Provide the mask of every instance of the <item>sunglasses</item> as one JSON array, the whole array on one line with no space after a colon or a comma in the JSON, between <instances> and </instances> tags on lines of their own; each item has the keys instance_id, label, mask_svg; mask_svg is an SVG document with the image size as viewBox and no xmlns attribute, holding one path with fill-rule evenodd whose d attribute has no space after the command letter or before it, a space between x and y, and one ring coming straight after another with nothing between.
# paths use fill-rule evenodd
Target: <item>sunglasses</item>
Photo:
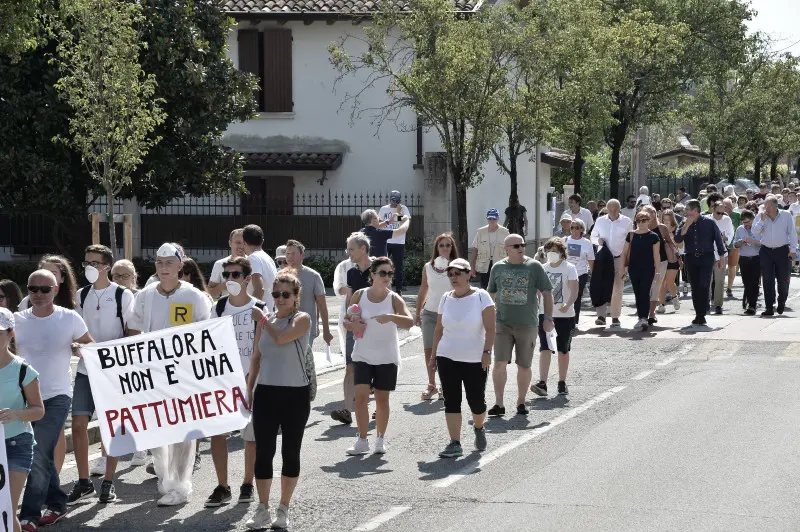
<instances>
[{"instance_id":1,"label":"sunglasses","mask_svg":"<svg viewBox=\"0 0 800 532\"><path fill-rule=\"evenodd\" d=\"M649 222L649 218L640 218L636 220L636 223L645 223Z\"/></svg>"},{"instance_id":2,"label":"sunglasses","mask_svg":"<svg viewBox=\"0 0 800 532\"><path fill-rule=\"evenodd\" d=\"M222 273L222 277L227 280L228 278L237 279L244 277L244 276L243 272L235 271L223 271Z\"/></svg>"},{"instance_id":3,"label":"sunglasses","mask_svg":"<svg viewBox=\"0 0 800 532\"><path fill-rule=\"evenodd\" d=\"M724 212L722 211L716 211L715 213L716 215L720 215L720 216L724 215Z\"/></svg>"},{"instance_id":4,"label":"sunglasses","mask_svg":"<svg viewBox=\"0 0 800 532\"><path fill-rule=\"evenodd\" d=\"M575 230L580 230L584 229L580 226L574 225L575 226L571 226L570 229Z\"/></svg>"},{"instance_id":5,"label":"sunglasses","mask_svg":"<svg viewBox=\"0 0 800 532\"><path fill-rule=\"evenodd\" d=\"M282 267L286 265L287 264L286 260L282 259L278 259L277 261L276 259L276 265Z\"/></svg>"},{"instance_id":6,"label":"sunglasses","mask_svg":"<svg viewBox=\"0 0 800 532\"><path fill-rule=\"evenodd\" d=\"M53 287L51 286L40 286L32 285L27 287L28 291L32 293L37 293L41 292L42 294L46 294L50 293Z\"/></svg>"},{"instance_id":7,"label":"sunglasses","mask_svg":"<svg viewBox=\"0 0 800 532\"><path fill-rule=\"evenodd\" d=\"M282 298L284 299L288 299L292 297L293 293L288 291L284 291L280 292L276 291L271 292L272 299L276 299Z\"/></svg>"},{"instance_id":8,"label":"sunglasses","mask_svg":"<svg viewBox=\"0 0 800 532\"><path fill-rule=\"evenodd\" d=\"M395 273L394 271L380 270L374 273L382 278L387 278L385 277L393 278Z\"/></svg>"},{"instance_id":9,"label":"sunglasses","mask_svg":"<svg viewBox=\"0 0 800 532\"><path fill-rule=\"evenodd\" d=\"M525 247L525 244L511 244L506 247L510 247L516 249L520 249Z\"/></svg>"},{"instance_id":10,"label":"sunglasses","mask_svg":"<svg viewBox=\"0 0 800 532\"><path fill-rule=\"evenodd\" d=\"M450 243L439 243L438 246L440 248L451 248L452 246L452 244Z\"/></svg>"},{"instance_id":11,"label":"sunglasses","mask_svg":"<svg viewBox=\"0 0 800 532\"><path fill-rule=\"evenodd\" d=\"M447 275L448 278L452 278L462 276L460 275L464 275L468 272L458 269L453 268L455 269L448 270Z\"/></svg>"}]
</instances>

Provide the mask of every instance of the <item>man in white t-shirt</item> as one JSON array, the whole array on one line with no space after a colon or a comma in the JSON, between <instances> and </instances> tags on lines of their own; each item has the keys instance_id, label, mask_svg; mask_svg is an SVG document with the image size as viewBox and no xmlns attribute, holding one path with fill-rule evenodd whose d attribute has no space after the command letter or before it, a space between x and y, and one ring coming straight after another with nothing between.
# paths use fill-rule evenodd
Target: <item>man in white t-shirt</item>
<instances>
[{"instance_id":1,"label":"man in white t-shirt","mask_svg":"<svg viewBox=\"0 0 800 532\"><path fill-rule=\"evenodd\" d=\"M248 259L236 256L225 263L221 276L225 281L225 288L229 295L220 299L212 311L212 318L232 316L242 368L246 378L249 373L255 338L255 329L262 315L261 310L265 305L249 295L246 290L251 280L251 265ZM231 489L228 482L228 456L227 435L223 434L211 437L211 453L218 481L218 485L206 501L205 507L218 507L228 503L232 499ZM255 437L251 418L250 422L240 434L245 442L245 468L243 484L241 485L238 503L249 503L253 501L253 484L256 453Z\"/></svg>"},{"instance_id":2,"label":"man in white t-shirt","mask_svg":"<svg viewBox=\"0 0 800 532\"><path fill-rule=\"evenodd\" d=\"M264 233L258 225L252 224L243 228L243 238L248 260L250 261L252 269L252 278L251 283L253 287L252 295L257 299L264 302L267 310L271 312L274 307L274 303L271 293L273 284L277 274L277 269L275 263L271 257L262 249L264 241Z\"/></svg>"},{"instance_id":3,"label":"man in white t-shirt","mask_svg":"<svg viewBox=\"0 0 800 532\"><path fill-rule=\"evenodd\" d=\"M582 220L587 228L587 230L591 228L594 222L594 219L591 212L582 206L582 197L578 194L573 194L568 199L568 212L572 215L572 219L578 219ZM568 231L564 236L571 234Z\"/></svg>"},{"instance_id":4,"label":"man in white t-shirt","mask_svg":"<svg viewBox=\"0 0 800 532\"><path fill-rule=\"evenodd\" d=\"M189 283L180 280L178 274L183 268L183 254L173 244L165 243L157 250L156 270L159 280L136 294L133 310L128 326L128 335L162 330L170 327L184 325L209 319L211 310L211 301L207 295ZM186 503L192 491L191 477L193 470L195 451L195 441L189 441L151 449L155 471L159 479L159 492L163 495L157 503L161 506L169 506Z\"/></svg>"},{"instance_id":5,"label":"man in white t-shirt","mask_svg":"<svg viewBox=\"0 0 800 532\"><path fill-rule=\"evenodd\" d=\"M222 275L224 264L233 258L245 256L244 242L242 236L243 229L239 228L231 231L228 244L231 252L229 256L218 260L213 265L208 284L207 291L215 300L228 294L225 289L225 282Z\"/></svg>"},{"instance_id":6,"label":"man in white t-shirt","mask_svg":"<svg viewBox=\"0 0 800 532\"><path fill-rule=\"evenodd\" d=\"M104 245L91 245L86 248L83 265L85 277L91 284L84 287L76 294L75 309L82 317L95 341L102 342L113 340L123 337L125 333L125 324L130 318L134 297L132 292L110 281L109 274L113 261L112 251ZM88 424L95 411L95 405L85 364L81 358L77 367L72 404L72 426L73 446L78 472L78 479L68 496L67 505L73 505L81 500L95 495L95 488L89 477L90 472L88 458L89 447ZM91 470L105 475L98 500L103 503L116 501L113 479L119 458L102 456ZM146 451L136 454L137 465L144 465L147 455Z\"/></svg>"},{"instance_id":7,"label":"man in white t-shirt","mask_svg":"<svg viewBox=\"0 0 800 532\"><path fill-rule=\"evenodd\" d=\"M558 395L567 395L566 376L569 363L569 355L571 343L575 328L575 315L574 304L577 298L579 291L578 273L574 265L567 261L567 249L565 244L561 239L553 238L543 246L547 258L544 267L552 285L552 294L554 302L553 318L556 334L556 349L558 353L558 366L559 370ZM548 344L547 336L540 321L539 329L540 349L539 365L540 377L539 381L531 387L531 391L540 396L547 396L547 380L553 350Z\"/></svg>"},{"instance_id":8,"label":"man in white t-shirt","mask_svg":"<svg viewBox=\"0 0 800 532\"><path fill-rule=\"evenodd\" d=\"M403 222L411 217L409 209L406 205L401 204L401 195L399 191L393 190L389 196L389 204L381 207L378 213L378 217L386 222L386 229L390 229L394 230L398 229ZM392 259L395 269L395 279L394 277L395 291L401 295L404 287L403 280L404 280L403 273L405 252L406 234L404 233L400 235L392 237L387 242L387 256Z\"/></svg>"},{"instance_id":9,"label":"man in white t-shirt","mask_svg":"<svg viewBox=\"0 0 800 532\"><path fill-rule=\"evenodd\" d=\"M39 372L40 387L45 410L44 418L33 423L35 442L33 464L27 481L19 517L24 530L33 529L55 523L66 514L67 495L60 487L59 475L54 463L54 451L70 409L72 393L70 362L74 350L81 344L87 344L93 341L81 316L75 311L54 305L54 299L58 291L58 285L54 275L46 270L37 270L29 276L28 290L31 307L15 314L15 339L18 355Z\"/></svg>"}]
</instances>

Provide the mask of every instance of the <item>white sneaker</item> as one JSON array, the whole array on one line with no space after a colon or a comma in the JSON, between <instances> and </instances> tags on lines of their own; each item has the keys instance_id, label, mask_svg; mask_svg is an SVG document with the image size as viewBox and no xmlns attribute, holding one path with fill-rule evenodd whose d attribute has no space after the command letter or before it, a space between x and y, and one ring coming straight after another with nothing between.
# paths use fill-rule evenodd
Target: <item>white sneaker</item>
<instances>
[{"instance_id":1,"label":"white sneaker","mask_svg":"<svg viewBox=\"0 0 800 532\"><path fill-rule=\"evenodd\" d=\"M660 304L659 304L656 309L656 312L660 314L664 314L666 313L666 309L664 305Z\"/></svg>"},{"instance_id":2,"label":"white sneaker","mask_svg":"<svg viewBox=\"0 0 800 532\"><path fill-rule=\"evenodd\" d=\"M249 529L264 529L272 527L272 521L269 508L260 502L253 516L244 525Z\"/></svg>"},{"instance_id":3,"label":"white sneaker","mask_svg":"<svg viewBox=\"0 0 800 532\"><path fill-rule=\"evenodd\" d=\"M157 489L159 494L163 496L167 494L166 490L164 489L162 480L158 479L157 482Z\"/></svg>"},{"instance_id":4,"label":"white sneaker","mask_svg":"<svg viewBox=\"0 0 800 532\"><path fill-rule=\"evenodd\" d=\"M141 466L147 464L147 459L148 455L146 450L144 451L138 451L133 454L131 461L131 466Z\"/></svg>"},{"instance_id":5,"label":"white sneaker","mask_svg":"<svg viewBox=\"0 0 800 532\"><path fill-rule=\"evenodd\" d=\"M672 302L674 310L677 311L680 309L680 299L676 297L674 298L673 298Z\"/></svg>"},{"instance_id":6,"label":"white sneaker","mask_svg":"<svg viewBox=\"0 0 800 532\"><path fill-rule=\"evenodd\" d=\"M173 490L169 492L162 497L157 501L158 506L172 506L186 503L189 500L184 496Z\"/></svg>"},{"instance_id":7,"label":"white sneaker","mask_svg":"<svg viewBox=\"0 0 800 532\"><path fill-rule=\"evenodd\" d=\"M353 456L362 455L367 454L370 450L370 446L368 438L363 438L357 437L356 441L353 446L352 446L346 450L346 454Z\"/></svg>"},{"instance_id":8,"label":"white sneaker","mask_svg":"<svg viewBox=\"0 0 800 532\"><path fill-rule=\"evenodd\" d=\"M93 463L90 469L90 474L93 476L98 476L105 475L106 468L106 464L107 460L105 456L102 456Z\"/></svg>"},{"instance_id":9,"label":"white sneaker","mask_svg":"<svg viewBox=\"0 0 800 532\"><path fill-rule=\"evenodd\" d=\"M376 437L375 442L374 454L386 454L388 447L385 441L385 437Z\"/></svg>"},{"instance_id":10,"label":"white sneaker","mask_svg":"<svg viewBox=\"0 0 800 532\"><path fill-rule=\"evenodd\" d=\"M281 504L276 511L276 517L271 526L272 529L285 529L289 528L289 517L288 515L289 511L288 506Z\"/></svg>"}]
</instances>

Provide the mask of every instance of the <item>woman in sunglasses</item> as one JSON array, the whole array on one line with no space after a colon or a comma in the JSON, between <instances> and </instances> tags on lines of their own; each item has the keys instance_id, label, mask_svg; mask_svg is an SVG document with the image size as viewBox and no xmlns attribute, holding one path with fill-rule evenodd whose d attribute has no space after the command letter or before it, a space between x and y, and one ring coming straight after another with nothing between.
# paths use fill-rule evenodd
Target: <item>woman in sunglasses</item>
<instances>
[{"instance_id":1,"label":"woman in sunglasses","mask_svg":"<svg viewBox=\"0 0 800 532\"><path fill-rule=\"evenodd\" d=\"M593 245L585 236L587 228L584 221L576 218L571 222L570 231L570 235L565 239L565 243L567 250L567 260L577 269L579 285L577 296L574 303L574 321L576 327L578 323L581 307L582 298L588 279L590 273L593 269L595 260L595 254ZM543 264L547 261L542 261Z\"/></svg>"},{"instance_id":2,"label":"woman in sunglasses","mask_svg":"<svg viewBox=\"0 0 800 532\"><path fill-rule=\"evenodd\" d=\"M389 417L389 393L395 390L400 359L397 328L412 328L414 320L403 299L390 290L395 271L392 261L386 257L380 257L372 261L370 268L370 287L353 293L350 304L358 304L361 309L360 321L345 321L345 328L354 332L357 336L352 354L356 401L356 418L359 434L354 445L347 449L347 455L361 455L369 453L370 446L367 436L369 420L368 404L371 387L374 391L376 403L376 430L375 453L382 454L387 452L385 438Z\"/></svg>"},{"instance_id":3,"label":"woman in sunglasses","mask_svg":"<svg viewBox=\"0 0 800 532\"><path fill-rule=\"evenodd\" d=\"M207 286L200 268L195 260L187 257L183 261L183 266L180 277L182 280L191 284L197 289L204 293L213 301L212 296L208 293Z\"/></svg>"},{"instance_id":4,"label":"woman in sunglasses","mask_svg":"<svg viewBox=\"0 0 800 532\"><path fill-rule=\"evenodd\" d=\"M651 217L647 210L642 210L635 216L635 230L626 237L623 253L624 268L623 277L625 272L629 273L631 282L635 297L638 321L634 327L645 331L649 328L648 318L650 310L650 300L651 286L656 275L656 269L661 261L659 236L649 229Z\"/></svg>"},{"instance_id":5,"label":"woman in sunglasses","mask_svg":"<svg viewBox=\"0 0 800 532\"><path fill-rule=\"evenodd\" d=\"M485 450L487 446L484 424L487 410L485 391L496 327L494 302L487 291L469 286L471 266L465 259L455 259L446 267L446 274L452 288L439 299L430 368L434 371L438 370L444 395L446 420L450 441L439 456L445 458L462 456L463 452L461 444L462 418L461 410L462 392L462 383L472 415L475 438L475 448L479 451Z\"/></svg>"},{"instance_id":6,"label":"woman in sunglasses","mask_svg":"<svg viewBox=\"0 0 800 532\"><path fill-rule=\"evenodd\" d=\"M424 354L428 377L428 386L422 393L421 400L430 400L439 393L436 384L436 372L431 363L431 356L439 303L442 297L451 287L447 277L447 268L449 263L459 257L455 241L450 233L445 233L438 236L434 243L431 260L425 264L422 273L422 281L417 300L415 323L422 328Z\"/></svg>"},{"instance_id":7,"label":"woman in sunglasses","mask_svg":"<svg viewBox=\"0 0 800 532\"><path fill-rule=\"evenodd\" d=\"M256 331L254 351L251 359L247 386L249 390L255 389L252 410L256 446L255 479L260 505L246 525L249 529L289 527L288 508L300 473L300 451L306 423L311 412L309 384L302 358L309 346L310 315L299 310L301 283L295 275L285 272L279 272L272 286L271 295L274 301L276 312L261 319ZM282 448L281 495L275 521L271 520L269 499L273 476L272 465L279 429L282 435Z\"/></svg>"}]
</instances>

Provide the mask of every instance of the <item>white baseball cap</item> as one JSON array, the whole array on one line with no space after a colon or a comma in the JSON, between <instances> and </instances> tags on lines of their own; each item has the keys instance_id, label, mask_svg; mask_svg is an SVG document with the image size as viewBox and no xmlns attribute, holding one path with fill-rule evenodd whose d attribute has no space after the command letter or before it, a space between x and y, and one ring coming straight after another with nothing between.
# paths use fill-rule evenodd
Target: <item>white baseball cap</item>
<instances>
[{"instance_id":1,"label":"white baseball cap","mask_svg":"<svg viewBox=\"0 0 800 532\"><path fill-rule=\"evenodd\" d=\"M15 320L12 312L7 309L3 307L0 307L0 330L5 331L13 329L15 325Z\"/></svg>"},{"instance_id":2,"label":"white baseball cap","mask_svg":"<svg viewBox=\"0 0 800 532\"><path fill-rule=\"evenodd\" d=\"M183 256L181 252L177 247L170 243L165 243L157 250L157 257L167 258L176 257L180 260L183 261Z\"/></svg>"},{"instance_id":3,"label":"white baseball cap","mask_svg":"<svg viewBox=\"0 0 800 532\"><path fill-rule=\"evenodd\" d=\"M285 245L281 245L276 248L275 257L277 259L282 258L286 258L286 252L287 246Z\"/></svg>"},{"instance_id":4,"label":"white baseball cap","mask_svg":"<svg viewBox=\"0 0 800 532\"><path fill-rule=\"evenodd\" d=\"M568 210L565 210L562 214L560 218L560 221L568 220L572 221L573 220L573 216L572 215Z\"/></svg>"}]
</instances>

